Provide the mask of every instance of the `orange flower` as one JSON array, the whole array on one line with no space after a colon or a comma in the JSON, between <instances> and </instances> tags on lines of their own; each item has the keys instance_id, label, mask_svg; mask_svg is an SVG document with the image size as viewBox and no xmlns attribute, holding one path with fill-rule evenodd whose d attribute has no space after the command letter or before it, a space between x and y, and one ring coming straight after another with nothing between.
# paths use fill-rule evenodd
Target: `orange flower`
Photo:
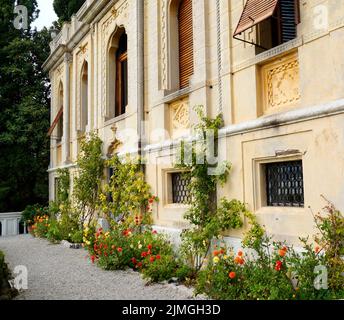
<instances>
[{"instance_id":1,"label":"orange flower","mask_svg":"<svg viewBox=\"0 0 344 320\"><path fill-rule=\"evenodd\" d=\"M318 253L320 252L320 247L318 246L315 247L315 252Z\"/></svg>"},{"instance_id":2,"label":"orange flower","mask_svg":"<svg viewBox=\"0 0 344 320\"><path fill-rule=\"evenodd\" d=\"M285 257L285 256L287 252L288 251L283 249L285 248L281 249L278 251L280 257Z\"/></svg>"},{"instance_id":3,"label":"orange flower","mask_svg":"<svg viewBox=\"0 0 344 320\"><path fill-rule=\"evenodd\" d=\"M243 256L243 252L241 250L238 252L238 256L241 257Z\"/></svg>"},{"instance_id":4,"label":"orange flower","mask_svg":"<svg viewBox=\"0 0 344 320\"><path fill-rule=\"evenodd\" d=\"M230 272L229 274L229 278L232 279L236 278L236 273L234 272Z\"/></svg>"},{"instance_id":5,"label":"orange flower","mask_svg":"<svg viewBox=\"0 0 344 320\"><path fill-rule=\"evenodd\" d=\"M236 264L243 265L245 263L244 259L238 256L238 257L235 258L234 261Z\"/></svg>"},{"instance_id":6,"label":"orange flower","mask_svg":"<svg viewBox=\"0 0 344 320\"><path fill-rule=\"evenodd\" d=\"M220 253L221 252L217 250L216 249L213 253L214 256L218 256Z\"/></svg>"}]
</instances>

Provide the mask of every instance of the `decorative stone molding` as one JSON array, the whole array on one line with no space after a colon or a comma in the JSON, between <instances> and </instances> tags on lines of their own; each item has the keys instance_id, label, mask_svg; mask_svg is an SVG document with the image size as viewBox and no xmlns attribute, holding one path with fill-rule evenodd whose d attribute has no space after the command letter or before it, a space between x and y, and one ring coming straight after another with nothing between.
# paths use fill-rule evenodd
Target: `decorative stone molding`
<instances>
[{"instance_id":1,"label":"decorative stone molding","mask_svg":"<svg viewBox=\"0 0 344 320\"><path fill-rule=\"evenodd\" d=\"M111 127L111 131L112 129L114 135L114 139L113 140L108 148L107 155L108 158L111 158L122 145L123 145L121 141L117 139L117 131L118 129L115 124Z\"/></svg>"},{"instance_id":2,"label":"decorative stone molding","mask_svg":"<svg viewBox=\"0 0 344 320\"><path fill-rule=\"evenodd\" d=\"M161 50L160 55L161 77L161 87L164 91L168 89L168 80L167 76L168 72L168 63L167 59L168 55L168 9L169 1L165 0L160 0L160 22L161 26L160 30L160 46Z\"/></svg>"},{"instance_id":3,"label":"decorative stone molding","mask_svg":"<svg viewBox=\"0 0 344 320\"><path fill-rule=\"evenodd\" d=\"M294 53L273 61L261 67L261 72L263 84L262 86L263 90L263 111L265 112L273 109L286 107L295 105L300 100L299 79L299 63L297 53Z\"/></svg>"},{"instance_id":4,"label":"decorative stone molding","mask_svg":"<svg viewBox=\"0 0 344 320\"><path fill-rule=\"evenodd\" d=\"M52 101L53 99L53 108L52 112L53 112L55 116L58 112L61 106L58 105L59 101L59 94L60 82L62 82L64 84L63 78L64 74L64 64L62 63L61 65L57 67L54 73L53 83L54 83L53 89L54 87L53 93L54 95Z\"/></svg>"},{"instance_id":5,"label":"decorative stone molding","mask_svg":"<svg viewBox=\"0 0 344 320\"><path fill-rule=\"evenodd\" d=\"M102 82L102 117L108 117L107 102L107 63L108 47L110 38L119 26L124 26L128 32L127 27L128 23L128 15L129 1L125 0L115 4L111 10L111 15L103 24L101 28L102 43L101 48L102 46L101 56L102 54Z\"/></svg>"},{"instance_id":6,"label":"decorative stone molding","mask_svg":"<svg viewBox=\"0 0 344 320\"><path fill-rule=\"evenodd\" d=\"M89 60L89 54L88 43L87 43L82 46L79 47L79 51L76 56L77 73L76 76L76 126L77 130L81 130L81 72L84 62Z\"/></svg>"},{"instance_id":7,"label":"decorative stone molding","mask_svg":"<svg viewBox=\"0 0 344 320\"><path fill-rule=\"evenodd\" d=\"M174 138L178 137L188 132L189 132L190 126L190 120L189 99L187 98L183 98L185 99L179 100L171 104L170 107L171 123L170 121L171 134Z\"/></svg>"}]
</instances>

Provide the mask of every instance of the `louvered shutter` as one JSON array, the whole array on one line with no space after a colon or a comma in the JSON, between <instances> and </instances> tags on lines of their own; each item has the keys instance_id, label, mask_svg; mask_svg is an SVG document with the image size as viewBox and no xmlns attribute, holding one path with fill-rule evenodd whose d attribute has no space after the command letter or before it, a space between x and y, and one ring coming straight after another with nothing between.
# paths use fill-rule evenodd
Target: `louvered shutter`
<instances>
[{"instance_id":1,"label":"louvered shutter","mask_svg":"<svg viewBox=\"0 0 344 320\"><path fill-rule=\"evenodd\" d=\"M284 43L296 38L297 34L296 23L296 9L295 2L290 0L280 0L280 10L281 24L282 30L281 34L282 38L282 43Z\"/></svg>"},{"instance_id":2,"label":"louvered shutter","mask_svg":"<svg viewBox=\"0 0 344 320\"><path fill-rule=\"evenodd\" d=\"M179 69L180 85L180 89L188 87L190 79L194 72L193 45L193 19L192 4L192 0L183 0L180 5L178 13L179 29Z\"/></svg>"},{"instance_id":3,"label":"louvered shutter","mask_svg":"<svg viewBox=\"0 0 344 320\"><path fill-rule=\"evenodd\" d=\"M239 21L238 25L234 34L234 37L254 26L259 23L273 16L278 4L278 0L247 0L242 14Z\"/></svg>"}]
</instances>

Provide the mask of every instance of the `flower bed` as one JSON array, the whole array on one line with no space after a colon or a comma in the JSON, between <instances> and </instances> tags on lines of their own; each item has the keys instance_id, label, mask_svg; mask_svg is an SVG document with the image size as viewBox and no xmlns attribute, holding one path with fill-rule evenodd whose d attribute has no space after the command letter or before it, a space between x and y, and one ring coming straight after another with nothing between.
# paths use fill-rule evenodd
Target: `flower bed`
<instances>
[{"instance_id":1,"label":"flower bed","mask_svg":"<svg viewBox=\"0 0 344 320\"><path fill-rule=\"evenodd\" d=\"M160 234L153 230L148 229L142 232L138 229L123 229L120 227L115 227L112 231L105 232L101 229L92 237L88 238L87 244L87 248L90 254L90 258L92 262L107 270L119 270L127 268L131 268L142 273L146 279L156 282L164 281L176 277L182 280L186 277L189 270L176 256L169 241L164 235ZM86 229L87 237L89 234Z\"/></svg>"}]
</instances>

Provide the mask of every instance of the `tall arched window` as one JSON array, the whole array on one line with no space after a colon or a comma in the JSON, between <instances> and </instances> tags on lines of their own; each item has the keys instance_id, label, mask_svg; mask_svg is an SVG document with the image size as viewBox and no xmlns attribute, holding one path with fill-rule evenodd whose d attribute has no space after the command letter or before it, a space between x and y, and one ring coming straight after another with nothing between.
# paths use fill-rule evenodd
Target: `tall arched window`
<instances>
[{"instance_id":1,"label":"tall arched window","mask_svg":"<svg viewBox=\"0 0 344 320\"><path fill-rule=\"evenodd\" d=\"M57 116L56 137L57 143L61 143L62 142L63 132L63 109L64 97L63 86L62 82L60 82L59 86L58 107L58 111L59 109Z\"/></svg>"},{"instance_id":2,"label":"tall arched window","mask_svg":"<svg viewBox=\"0 0 344 320\"><path fill-rule=\"evenodd\" d=\"M81 120L81 131L84 132L86 131L86 128L88 124L88 65L87 61L85 61L82 68L81 75L81 114L80 112Z\"/></svg>"},{"instance_id":3,"label":"tall arched window","mask_svg":"<svg viewBox=\"0 0 344 320\"><path fill-rule=\"evenodd\" d=\"M194 72L194 68L193 41L193 15L192 0L182 0L180 3L178 13L178 23L179 45L179 71L180 89L188 87L190 79Z\"/></svg>"},{"instance_id":4,"label":"tall arched window","mask_svg":"<svg viewBox=\"0 0 344 320\"><path fill-rule=\"evenodd\" d=\"M169 85L172 90L184 89L189 86L190 79L194 72L194 52L193 39L193 9L192 0L172 0L169 9L169 57L170 61L169 66Z\"/></svg>"},{"instance_id":5,"label":"tall arched window","mask_svg":"<svg viewBox=\"0 0 344 320\"><path fill-rule=\"evenodd\" d=\"M110 43L109 54L109 63L108 68L109 72L108 83L108 107L109 105L108 115L111 117L116 117L125 114L127 109L128 101L128 65L127 42L127 35L124 28L119 28L115 33L112 38Z\"/></svg>"}]
</instances>

